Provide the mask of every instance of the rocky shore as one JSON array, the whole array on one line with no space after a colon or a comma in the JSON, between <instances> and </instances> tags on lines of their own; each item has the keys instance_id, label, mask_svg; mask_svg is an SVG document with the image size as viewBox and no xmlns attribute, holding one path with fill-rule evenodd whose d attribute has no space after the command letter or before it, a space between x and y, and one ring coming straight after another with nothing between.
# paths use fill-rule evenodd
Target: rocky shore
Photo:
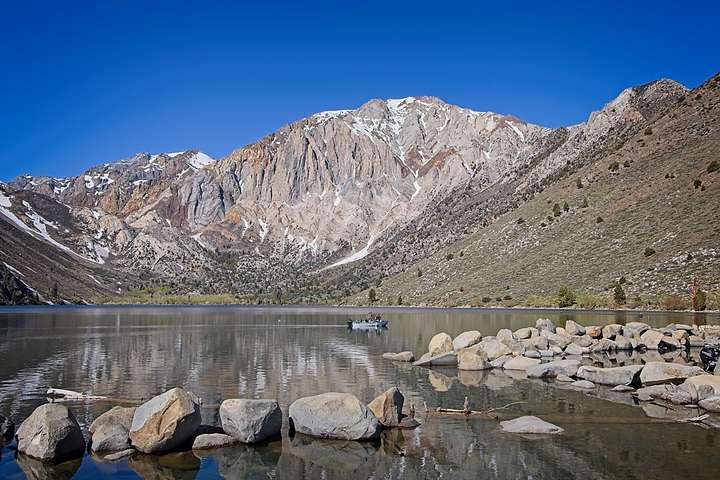
<instances>
[{"instance_id":1,"label":"rocky shore","mask_svg":"<svg viewBox=\"0 0 720 480\"><path fill-rule=\"evenodd\" d=\"M87 450L105 461L115 461L138 454L158 455L170 452L197 451L226 447L237 444L253 445L280 437L283 421L283 412L276 400L230 399L223 401L219 408L220 427L201 424L201 400L191 393L181 388L173 388L136 407L114 407L96 418L89 427L87 438L71 411L63 403L47 403L37 407L29 417L22 422L16 432L10 419L0 416L0 443L11 443L14 436L17 442L18 464L41 468L37 461L50 465L64 464L82 457ZM289 406L288 416L291 436L298 433L317 438L360 441L378 439L382 430L388 428L414 428L420 424L411 415L404 413L404 395L396 388L391 388L366 405L351 394L332 392L298 399Z\"/></svg>"},{"instance_id":2,"label":"rocky shore","mask_svg":"<svg viewBox=\"0 0 720 480\"><path fill-rule=\"evenodd\" d=\"M466 331L454 338L444 332L436 334L429 343L428 350L416 362L413 352L387 353L382 357L395 361L412 361L415 367L456 367L459 373L495 369L521 374L521 378L541 379L580 390L595 391L600 385L609 388L613 394L624 395L638 403L648 402L681 405L708 413L720 413L720 368L714 374L706 372L700 365L699 350L703 345L720 343L720 326L671 324L663 328L654 328L643 322L629 322L625 325L583 326L573 321L567 321L564 327L558 327L550 319L537 319L535 326L516 330L502 329L493 336L483 336L477 331ZM624 401L620 397L613 397L614 401ZM700 423L704 417L694 418Z\"/></svg>"}]
</instances>

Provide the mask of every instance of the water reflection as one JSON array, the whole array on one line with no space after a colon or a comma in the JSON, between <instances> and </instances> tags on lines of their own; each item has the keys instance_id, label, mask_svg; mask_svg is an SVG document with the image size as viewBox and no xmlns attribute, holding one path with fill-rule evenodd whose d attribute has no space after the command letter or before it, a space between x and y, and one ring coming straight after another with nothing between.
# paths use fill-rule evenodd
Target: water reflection
<instances>
[{"instance_id":1,"label":"water reflection","mask_svg":"<svg viewBox=\"0 0 720 480\"><path fill-rule=\"evenodd\" d=\"M289 404L298 397L330 391L348 391L367 402L391 386L398 386L422 414L422 405L461 408L466 396L475 410L525 401L500 412L501 416L541 415L566 429L565 435L537 442L498 433L496 420L428 417L419 429L385 431L379 444L319 440L297 435L254 447L236 446L213 451L153 456L139 455L110 464L87 456L83 461L49 467L16 455L6 447L0 451L0 478L194 478L461 478L660 478L714 478L720 459L715 453L720 435L695 426L662 423L670 417L693 416L693 409L666 409L634 404L631 397L602 388L587 393L556 383L527 379L523 372L497 370L469 372L448 368L428 370L381 359L381 354L388 351L424 352L430 337L441 330L453 335L474 328L489 336L501 328L515 329L533 324L537 317L549 317L561 325L567 319L597 325L638 320L657 325L669 323L704 323L704 317L692 318L681 314L659 315L498 311L395 310L385 314L392 322L388 332L348 332L344 324L351 315L364 316L364 310L225 308L125 308L0 310L0 412L19 422L44 400L46 388L54 386L137 401L179 384L204 398L203 423L218 426L218 404L227 397L277 398L286 415ZM697 361L697 352L668 354L627 352L594 355L584 361L605 367L666 359L680 363ZM84 427L118 401L71 404L74 413Z\"/></svg>"},{"instance_id":2,"label":"water reflection","mask_svg":"<svg viewBox=\"0 0 720 480\"><path fill-rule=\"evenodd\" d=\"M57 464L53 464L45 463L22 454L18 454L16 460L18 465L29 480L65 480L70 479L76 474L80 467L82 460L78 459Z\"/></svg>"}]
</instances>

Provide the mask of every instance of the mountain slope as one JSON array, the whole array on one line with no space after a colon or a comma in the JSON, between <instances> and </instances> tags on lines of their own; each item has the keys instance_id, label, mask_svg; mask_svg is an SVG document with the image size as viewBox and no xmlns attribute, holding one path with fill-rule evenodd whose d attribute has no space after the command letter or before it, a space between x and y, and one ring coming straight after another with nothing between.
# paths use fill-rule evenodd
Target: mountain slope
<instances>
[{"instance_id":1,"label":"mountain slope","mask_svg":"<svg viewBox=\"0 0 720 480\"><path fill-rule=\"evenodd\" d=\"M720 79L717 75L695 90L691 91L665 114L625 141L622 146L547 188L533 199L502 215L487 226L417 262L403 272L386 279L375 290L381 301L394 303L400 295L405 302L444 305L481 305L485 299L512 297L514 304L537 294L555 294L561 285L568 285L578 290L602 293L623 276L627 281L624 287L629 297L675 293L687 296L691 279L696 276L707 289L720 290L720 229L720 172L707 172L710 162L720 160ZM355 301L367 301L367 291L354 297ZM560 205L560 215L555 217L554 204ZM568 211L562 210L567 201Z\"/></svg>"}]
</instances>

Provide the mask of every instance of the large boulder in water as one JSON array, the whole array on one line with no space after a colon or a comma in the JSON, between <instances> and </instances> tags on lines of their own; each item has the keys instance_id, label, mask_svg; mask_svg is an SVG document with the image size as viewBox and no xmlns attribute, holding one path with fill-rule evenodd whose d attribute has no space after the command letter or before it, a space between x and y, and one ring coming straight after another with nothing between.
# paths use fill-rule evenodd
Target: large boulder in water
<instances>
[{"instance_id":1,"label":"large boulder in water","mask_svg":"<svg viewBox=\"0 0 720 480\"><path fill-rule=\"evenodd\" d=\"M174 388L153 398L137 408L134 414L129 434L132 446L144 453L155 453L174 449L187 442L193 437L201 422L200 408L191 394L181 388Z\"/></svg>"},{"instance_id":2,"label":"large boulder in water","mask_svg":"<svg viewBox=\"0 0 720 480\"><path fill-rule=\"evenodd\" d=\"M458 364L457 368L460 370L471 371L484 370L493 368L483 350L465 349L458 354Z\"/></svg>"},{"instance_id":3,"label":"large boulder in water","mask_svg":"<svg viewBox=\"0 0 720 480\"><path fill-rule=\"evenodd\" d=\"M643 365L631 365L627 366L605 368L589 366L581 366L577 372L577 377L599 384L606 385L630 385L637 382L639 375L643 368Z\"/></svg>"},{"instance_id":4,"label":"large boulder in water","mask_svg":"<svg viewBox=\"0 0 720 480\"><path fill-rule=\"evenodd\" d=\"M453 349L457 351L462 349L476 344L481 341L482 337L481 333L475 329L471 331L467 331L460 334L452 341Z\"/></svg>"},{"instance_id":5,"label":"large boulder in water","mask_svg":"<svg viewBox=\"0 0 720 480\"><path fill-rule=\"evenodd\" d=\"M431 356L436 356L445 353L451 352L454 350L452 338L448 334L443 332L444 333L439 333L434 336L429 343L428 351Z\"/></svg>"},{"instance_id":6,"label":"large boulder in water","mask_svg":"<svg viewBox=\"0 0 720 480\"><path fill-rule=\"evenodd\" d=\"M553 378L559 375L565 375L569 377L575 376L580 366L580 361L574 360L558 360L545 363L542 363L528 367L526 371L529 378Z\"/></svg>"},{"instance_id":7,"label":"large boulder in water","mask_svg":"<svg viewBox=\"0 0 720 480\"><path fill-rule=\"evenodd\" d=\"M282 427L282 413L276 400L263 400L229 399L223 402L220 407L220 415L222 427L225 432L243 443L255 443L279 435Z\"/></svg>"},{"instance_id":8,"label":"large boulder in water","mask_svg":"<svg viewBox=\"0 0 720 480\"><path fill-rule=\"evenodd\" d=\"M648 362L644 367L640 375L640 380L642 384L647 386L668 383L681 383L688 378L705 374L706 373L702 368L698 367L667 362Z\"/></svg>"},{"instance_id":9,"label":"large boulder in water","mask_svg":"<svg viewBox=\"0 0 720 480\"><path fill-rule=\"evenodd\" d=\"M91 443L91 450L95 452L116 452L128 449L130 446L130 440L129 433L136 408L115 407L96 418L88 429L92 436Z\"/></svg>"},{"instance_id":10,"label":"large boulder in water","mask_svg":"<svg viewBox=\"0 0 720 480\"><path fill-rule=\"evenodd\" d=\"M585 327L571 320L568 320L565 325L565 330L568 335L573 336L581 336L585 334Z\"/></svg>"},{"instance_id":11,"label":"large boulder in water","mask_svg":"<svg viewBox=\"0 0 720 480\"><path fill-rule=\"evenodd\" d=\"M59 404L44 404L37 408L20 426L17 432L18 451L30 457L49 462L56 462L67 459L82 457L86 444L81 430L75 418L65 405Z\"/></svg>"},{"instance_id":12,"label":"large boulder in water","mask_svg":"<svg viewBox=\"0 0 720 480\"><path fill-rule=\"evenodd\" d=\"M397 387L392 387L377 397L367 405L383 426L398 426L402 418L402 411L404 403L404 396Z\"/></svg>"},{"instance_id":13,"label":"large boulder in water","mask_svg":"<svg viewBox=\"0 0 720 480\"><path fill-rule=\"evenodd\" d=\"M292 403L289 409L289 414L291 426L297 432L322 438L329 438L349 440L357 440L374 439L379 436L381 425L376 416L353 395L344 393L336 393L332 392L319 395L301 398Z\"/></svg>"}]
</instances>

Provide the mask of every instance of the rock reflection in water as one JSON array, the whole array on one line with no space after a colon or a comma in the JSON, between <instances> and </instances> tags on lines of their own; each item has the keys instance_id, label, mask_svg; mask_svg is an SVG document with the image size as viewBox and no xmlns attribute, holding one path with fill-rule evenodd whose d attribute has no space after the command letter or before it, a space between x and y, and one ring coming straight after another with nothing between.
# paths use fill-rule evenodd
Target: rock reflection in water
<instances>
[{"instance_id":1,"label":"rock reflection in water","mask_svg":"<svg viewBox=\"0 0 720 480\"><path fill-rule=\"evenodd\" d=\"M195 479L200 467L200 460L191 452L180 452L161 455L152 455L136 454L128 459L128 464L139 476L145 480L190 480Z\"/></svg>"},{"instance_id":2,"label":"rock reflection in water","mask_svg":"<svg viewBox=\"0 0 720 480\"><path fill-rule=\"evenodd\" d=\"M227 447L203 451L193 451L198 458L213 460L216 465L219 476L226 479L246 479L251 480L258 479L277 478L277 468L282 450L282 443L279 439L271 442L252 446L244 445L235 445Z\"/></svg>"},{"instance_id":3,"label":"rock reflection in water","mask_svg":"<svg viewBox=\"0 0 720 480\"><path fill-rule=\"evenodd\" d=\"M337 440L328 440L309 437L298 433L289 440L288 451L290 455L300 460L305 464L303 470L309 473L318 469L328 470L336 473L343 472L354 472L361 468L372 471L377 463L376 455L378 451L378 444L374 442L364 442ZM288 465L284 462L283 467Z\"/></svg>"},{"instance_id":4,"label":"rock reflection in water","mask_svg":"<svg viewBox=\"0 0 720 480\"><path fill-rule=\"evenodd\" d=\"M69 480L76 474L82 463L82 459L76 459L57 464L46 463L32 458L22 454L18 454L16 458L17 463L25 475L30 480Z\"/></svg>"}]
</instances>

